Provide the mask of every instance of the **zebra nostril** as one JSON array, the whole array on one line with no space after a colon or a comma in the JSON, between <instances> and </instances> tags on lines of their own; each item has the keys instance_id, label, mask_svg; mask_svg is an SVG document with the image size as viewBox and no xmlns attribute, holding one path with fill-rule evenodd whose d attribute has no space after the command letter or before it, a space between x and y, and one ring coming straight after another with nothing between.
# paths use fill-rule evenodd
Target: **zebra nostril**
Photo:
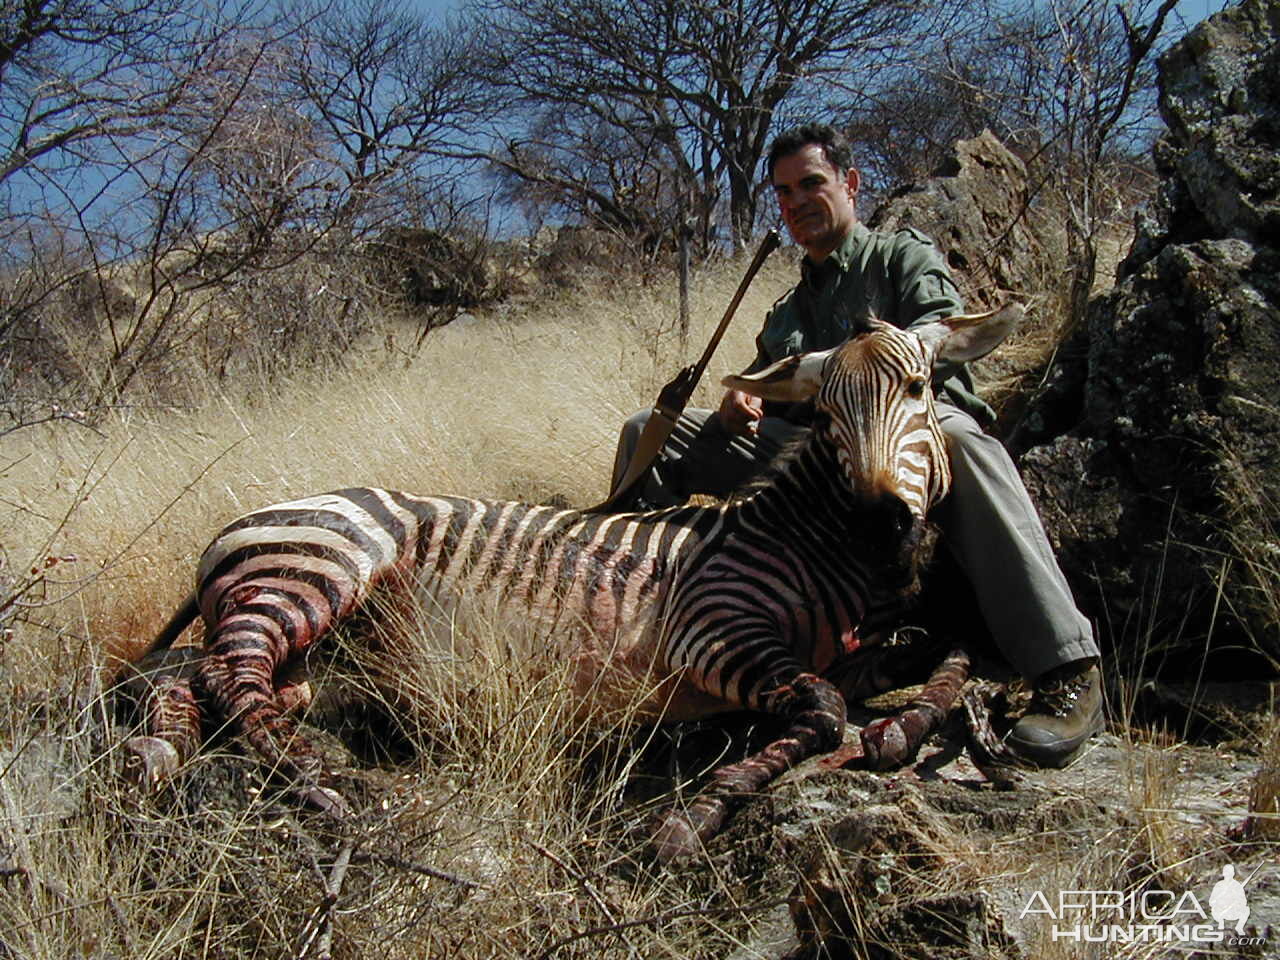
<instances>
[{"instance_id":1,"label":"zebra nostril","mask_svg":"<svg viewBox=\"0 0 1280 960\"><path fill-rule=\"evenodd\" d=\"M899 500L896 510L896 516L895 529L900 535L904 535L910 531L913 525L913 517L907 505Z\"/></svg>"},{"instance_id":2,"label":"zebra nostril","mask_svg":"<svg viewBox=\"0 0 1280 960\"><path fill-rule=\"evenodd\" d=\"M904 537L914 528L915 518L906 502L896 495L889 493L882 494L880 505L888 527L894 537L899 539Z\"/></svg>"}]
</instances>

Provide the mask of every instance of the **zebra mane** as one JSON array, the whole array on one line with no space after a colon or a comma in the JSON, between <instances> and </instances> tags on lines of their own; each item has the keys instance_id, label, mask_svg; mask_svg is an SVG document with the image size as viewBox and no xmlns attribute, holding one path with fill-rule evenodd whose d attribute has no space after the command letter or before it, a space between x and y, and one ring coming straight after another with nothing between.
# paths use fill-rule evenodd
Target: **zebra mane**
<instances>
[{"instance_id":1,"label":"zebra mane","mask_svg":"<svg viewBox=\"0 0 1280 960\"><path fill-rule=\"evenodd\" d=\"M776 480L786 473L790 465L816 436L822 436L822 429L830 419L829 415L815 409L806 429L783 444L765 467L731 493L727 499L731 503L747 499L762 489L773 486Z\"/></svg>"},{"instance_id":2,"label":"zebra mane","mask_svg":"<svg viewBox=\"0 0 1280 960\"><path fill-rule=\"evenodd\" d=\"M874 325L880 321L879 316L873 312L869 311L854 317L850 327L850 331L847 340L851 340L863 334L872 332Z\"/></svg>"}]
</instances>

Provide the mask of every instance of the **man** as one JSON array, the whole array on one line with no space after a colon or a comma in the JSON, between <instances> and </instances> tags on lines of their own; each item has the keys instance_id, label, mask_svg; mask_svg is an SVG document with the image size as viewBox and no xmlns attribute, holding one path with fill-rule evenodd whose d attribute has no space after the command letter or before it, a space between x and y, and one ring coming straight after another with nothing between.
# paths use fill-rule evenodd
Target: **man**
<instances>
[{"instance_id":1,"label":"man","mask_svg":"<svg viewBox=\"0 0 1280 960\"><path fill-rule=\"evenodd\" d=\"M953 463L952 495L932 513L946 542L970 580L994 640L1012 665L1035 683L1033 703L1005 742L1025 759L1046 766L1067 766L1102 725L1101 683L1091 625L1077 609L1030 499L1005 449L978 426L993 419L992 410L974 394L968 371L962 367L934 374L940 390L939 420ZM757 339L757 355L748 373L793 354L830 348L844 341L857 320L870 315L905 328L964 312L958 290L939 253L926 237L910 229L891 234L871 232L856 219L859 178L847 140L829 125L807 125L784 133L771 146L766 167L784 221L794 241L805 250L800 283L771 310ZM731 389L716 411L687 409L641 488L646 505L658 507L682 503L692 493L727 495L757 474L782 444L803 432L802 411L788 410ZM641 411L624 425L615 464L615 483L624 474L649 411Z\"/></svg>"}]
</instances>

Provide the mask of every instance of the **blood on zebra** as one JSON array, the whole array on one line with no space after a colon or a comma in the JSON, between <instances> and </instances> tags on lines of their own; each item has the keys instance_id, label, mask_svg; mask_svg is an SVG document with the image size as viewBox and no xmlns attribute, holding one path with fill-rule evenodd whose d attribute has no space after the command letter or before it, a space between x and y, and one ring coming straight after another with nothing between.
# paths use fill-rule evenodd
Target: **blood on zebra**
<instances>
[{"instance_id":1,"label":"blood on zebra","mask_svg":"<svg viewBox=\"0 0 1280 960\"><path fill-rule=\"evenodd\" d=\"M165 781L198 750L207 728L224 726L242 736L302 802L341 818L348 810L319 759L296 728L293 708L306 699L289 670L354 615L377 615L374 596L444 611L480 593L557 635L586 683L602 672L647 692L635 715L672 721L743 708L777 715L787 726L780 737L746 760L719 768L691 806L671 811L654 833L654 850L666 861L693 855L719 830L736 805L798 762L842 746L848 705L902 679L907 667L890 646L880 658L862 655L897 624L928 539L926 512L947 490L951 473L930 390L915 390L937 366L972 360L997 346L1022 313L1013 305L995 314L943 319L906 332L877 322L838 348L783 361L756 374L725 378L725 385L777 402L813 401L819 417L804 442L775 463L766 481L722 504L613 515L359 487L266 507L236 519L214 538L200 561L195 592L152 646L169 642L200 612L206 631L203 649L187 672L162 674L143 697L144 732L127 744L140 779L151 785ZM906 762L952 706L968 662L960 653L949 655L903 714L861 732L862 754L873 767Z\"/></svg>"}]
</instances>

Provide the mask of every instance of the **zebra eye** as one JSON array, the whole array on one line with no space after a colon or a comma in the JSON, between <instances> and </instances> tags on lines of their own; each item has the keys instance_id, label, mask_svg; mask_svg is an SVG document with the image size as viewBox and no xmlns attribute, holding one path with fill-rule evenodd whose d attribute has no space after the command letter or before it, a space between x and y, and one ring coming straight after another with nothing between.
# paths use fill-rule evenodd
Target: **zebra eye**
<instances>
[{"instance_id":1,"label":"zebra eye","mask_svg":"<svg viewBox=\"0 0 1280 960\"><path fill-rule=\"evenodd\" d=\"M912 397L919 397L923 394L925 387L925 380L917 378L909 382L906 387L907 394Z\"/></svg>"}]
</instances>

